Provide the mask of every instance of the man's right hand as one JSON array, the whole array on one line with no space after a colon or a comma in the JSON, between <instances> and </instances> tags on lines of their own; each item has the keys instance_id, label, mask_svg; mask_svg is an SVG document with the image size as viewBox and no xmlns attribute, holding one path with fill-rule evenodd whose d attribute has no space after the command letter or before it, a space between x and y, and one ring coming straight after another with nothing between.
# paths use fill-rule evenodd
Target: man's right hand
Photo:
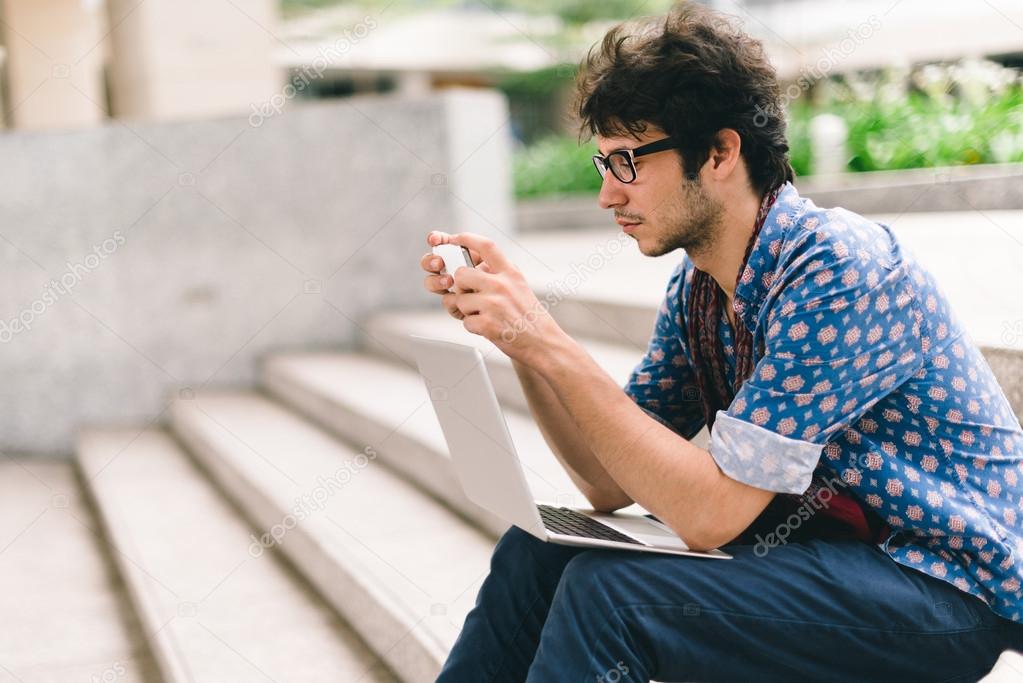
<instances>
[{"instance_id":1,"label":"man's right hand","mask_svg":"<svg viewBox=\"0 0 1023 683\"><path fill-rule=\"evenodd\" d=\"M424 280L424 288L428 291L442 296L442 302L447 312L457 320L461 320L465 317L454 303L454 294L447 290L453 286L453 274L440 275L440 271L444 268L443 260L431 252L422 255L421 266L428 274ZM427 235L427 244L431 247L447 243L450 236L446 233L433 231ZM475 266L485 272L491 272L477 252L470 250L470 255Z\"/></svg>"}]
</instances>

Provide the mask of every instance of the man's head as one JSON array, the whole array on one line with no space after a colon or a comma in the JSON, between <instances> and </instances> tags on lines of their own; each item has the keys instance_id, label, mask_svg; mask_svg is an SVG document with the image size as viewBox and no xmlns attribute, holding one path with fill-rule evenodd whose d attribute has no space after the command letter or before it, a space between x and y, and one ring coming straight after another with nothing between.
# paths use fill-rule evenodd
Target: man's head
<instances>
[{"instance_id":1,"label":"man's head","mask_svg":"<svg viewBox=\"0 0 1023 683\"><path fill-rule=\"evenodd\" d=\"M695 4L681 3L665 17L618 25L590 51L581 68L577 84L577 109L582 133L594 136L601 156L616 150L632 149L670 136L675 148L635 158L636 179L626 183L607 171L599 198L602 208L613 208L620 223L639 223L629 230L649 257L681 247L694 254L713 246L725 208L743 195L761 196L767 190L793 179L776 75L760 43L731 25L723 15Z\"/></svg>"}]
</instances>

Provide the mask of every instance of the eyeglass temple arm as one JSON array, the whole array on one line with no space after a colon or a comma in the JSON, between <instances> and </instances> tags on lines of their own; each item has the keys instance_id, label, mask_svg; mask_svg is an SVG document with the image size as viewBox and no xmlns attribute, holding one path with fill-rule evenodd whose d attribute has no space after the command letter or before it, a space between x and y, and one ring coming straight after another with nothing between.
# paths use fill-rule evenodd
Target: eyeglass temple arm
<instances>
[{"instance_id":1,"label":"eyeglass temple arm","mask_svg":"<svg viewBox=\"0 0 1023 683\"><path fill-rule=\"evenodd\" d=\"M632 150L632 156L637 157L670 149L675 148L677 143L670 137L669 137L642 146Z\"/></svg>"}]
</instances>

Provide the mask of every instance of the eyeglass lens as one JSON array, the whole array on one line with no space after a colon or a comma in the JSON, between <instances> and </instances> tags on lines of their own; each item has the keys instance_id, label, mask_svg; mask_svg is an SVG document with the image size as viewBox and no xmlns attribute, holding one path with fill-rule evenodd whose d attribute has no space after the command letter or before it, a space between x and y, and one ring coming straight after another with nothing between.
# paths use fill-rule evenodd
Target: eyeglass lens
<instances>
[{"instance_id":1,"label":"eyeglass lens","mask_svg":"<svg viewBox=\"0 0 1023 683\"><path fill-rule=\"evenodd\" d=\"M595 156L593 160L599 174L603 177L605 173L605 163L618 180L624 183L631 183L635 178L635 170L627 154L614 152L606 156L606 162L600 156Z\"/></svg>"}]
</instances>

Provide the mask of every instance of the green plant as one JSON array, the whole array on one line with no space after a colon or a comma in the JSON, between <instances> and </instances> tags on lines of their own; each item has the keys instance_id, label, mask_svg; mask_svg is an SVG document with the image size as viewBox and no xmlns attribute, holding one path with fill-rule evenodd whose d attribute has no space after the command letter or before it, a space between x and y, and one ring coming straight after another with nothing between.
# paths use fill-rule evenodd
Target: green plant
<instances>
[{"instance_id":1,"label":"green plant","mask_svg":"<svg viewBox=\"0 0 1023 683\"><path fill-rule=\"evenodd\" d=\"M593 143L579 144L573 136L550 136L517 151L514 157L513 172L516 196L522 198L549 195L581 193L595 193L599 191L601 182L590 157L596 152Z\"/></svg>"},{"instance_id":2,"label":"green plant","mask_svg":"<svg viewBox=\"0 0 1023 683\"><path fill-rule=\"evenodd\" d=\"M809 123L814 112L807 106L802 104L797 104L790 107L787 113L787 136L790 148L789 152L790 162L797 177L810 174L811 156L811 146L809 134Z\"/></svg>"},{"instance_id":3,"label":"green plant","mask_svg":"<svg viewBox=\"0 0 1023 683\"><path fill-rule=\"evenodd\" d=\"M805 134L805 125L814 114L832 112L844 119L848 127L848 170L867 171L1014 162L1023 161L1023 93L1018 72L991 62L976 60L965 60L956 64L931 64L910 73L891 70L867 77L853 75L827 82L823 104L811 110L808 106L793 107L790 114L804 126L801 143L809 153L810 140Z\"/></svg>"},{"instance_id":4,"label":"green plant","mask_svg":"<svg viewBox=\"0 0 1023 683\"><path fill-rule=\"evenodd\" d=\"M897 102L850 102L836 107L836 112L846 120L849 126L850 171L865 171L1023 161L1023 94L1018 86L978 106L961 99L945 103L920 93L910 93L904 100Z\"/></svg>"}]
</instances>

